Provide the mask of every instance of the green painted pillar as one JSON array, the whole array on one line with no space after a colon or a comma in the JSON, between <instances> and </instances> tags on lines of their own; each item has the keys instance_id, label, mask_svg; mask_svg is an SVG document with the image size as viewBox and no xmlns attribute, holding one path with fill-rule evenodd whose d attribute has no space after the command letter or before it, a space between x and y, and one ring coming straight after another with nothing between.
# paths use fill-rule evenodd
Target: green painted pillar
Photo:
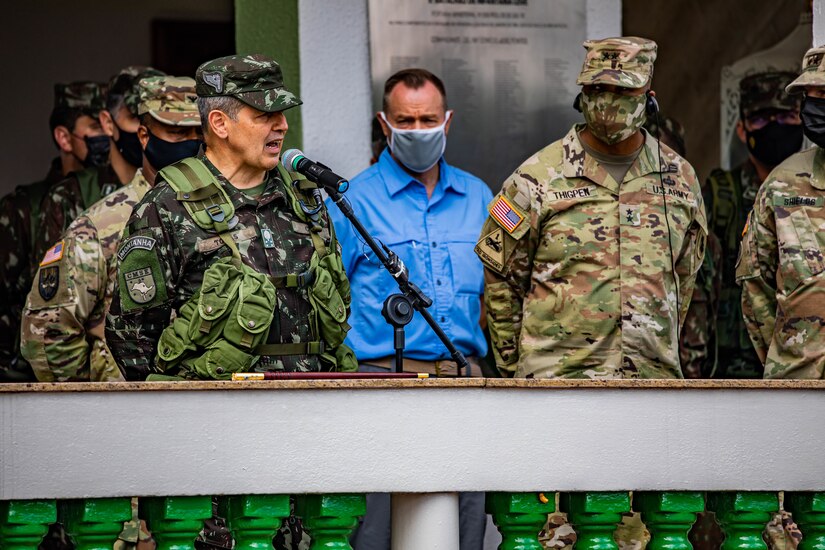
<instances>
[{"instance_id":1,"label":"green painted pillar","mask_svg":"<svg viewBox=\"0 0 825 550\"><path fill-rule=\"evenodd\" d=\"M238 54L262 53L276 60L281 67L286 87L300 98L299 30L298 18L298 0L235 0L236 48ZM301 106L285 111L289 128L283 149L302 148L302 131Z\"/></svg>"},{"instance_id":2,"label":"green painted pillar","mask_svg":"<svg viewBox=\"0 0 825 550\"><path fill-rule=\"evenodd\" d=\"M651 534L651 540L648 546L649 550L692 550L692 546L688 539L688 532L696 520L696 515L704 510L705 500L702 492L635 492L633 498L633 508L642 514L642 519Z\"/></svg>"},{"instance_id":3,"label":"green painted pillar","mask_svg":"<svg viewBox=\"0 0 825 550\"><path fill-rule=\"evenodd\" d=\"M562 511L567 512L569 521L573 526L577 534L576 550L618 550L618 546L613 538L613 534L622 518L622 513L630 512L630 495L626 492L584 492L582 493L561 493L560 498L560 507Z\"/></svg>"},{"instance_id":4,"label":"green painted pillar","mask_svg":"<svg viewBox=\"0 0 825 550\"><path fill-rule=\"evenodd\" d=\"M183 496L179 497L164 497L140 498L140 507L141 517L145 518L157 544L156 550L194 550L194 541L203 526L204 521L212 516L212 498L208 496Z\"/></svg>"},{"instance_id":5,"label":"green painted pillar","mask_svg":"<svg viewBox=\"0 0 825 550\"><path fill-rule=\"evenodd\" d=\"M235 550L243 550L272 549L272 540L283 519L290 515L290 501L288 495L240 495L221 498L220 503L219 514L226 519L235 541Z\"/></svg>"},{"instance_id":6,"label":"green painted pillar","mask_svg":"<svg viewBox=\"0 0 825 550\"><path fill-rule=\"evenodd\" d=\"M60 511L61 520L76 545L76 550L111 550L113 545L123 528L123 523L131 519L131 498L102 498L100 499L83 499L61 502Z\"/></svg>"},{"instance_id":7,"label":"green painted pillar","mask_svg":"<svg viewBox=\"0 0 825 550\"><path fill-rule=\"evenodd\" d=\"M491 515L502 536L502 541L498 548L502 550L544 550L538 538L539 533L547 520L547 515L555 511L554 492L542 493L533 492L527 493L495 493L491 492L486 494L486 511Z\"/></svg>"},{"instance_id":8,"label":"green painted pillar","mask_svg":"<svg viewBox=\"0 0 825 550\"><path fill-rule=\"evenodd\" d=\"M41 540L48 530L48 525L57 521L57 506L55 500L17 500L13 501L0 501L0 548L7 550L30 550L37 547Z\"/></svg>"},{"instance_id":9,"label":"green painted pillar","mask_svg":"<svg viewBox=\"0 0 825 550\"><path fill-rule=\"evenodd\" d=\"M366 510L365 494L297 495L296 504L296 514L302 518L305 526L312 539L310 550L352 550L349 540L350 535L357 524L358 518L364 515Z\"/></svg>"},{"instance_id":10,"label":"green painted pillar","mask_svg":"<svg viewBox=\"0 0 825 550\"><path fill-rule=\"evenodd\" d=\"M725 539L722 545L722 550L765 550L767 546L762 538L762 532L774 513L778 512L779 506L778 495L774 492L725 492L725 493L708 493L708 507L716 513L717 519L725 534Z\"/></svg>"},{"instance_id":11,"label":"green painted pillar","mask_svg":"<svg viewBox=\"0 0 825 550\"><path fill-rule=\"evenodd\" d=\"M798 492L800 493L785 493L785 510L791 513L803 536L802 540L799 545L798 550L825 550L825 493Z\"/></svg>"}]
</instances>

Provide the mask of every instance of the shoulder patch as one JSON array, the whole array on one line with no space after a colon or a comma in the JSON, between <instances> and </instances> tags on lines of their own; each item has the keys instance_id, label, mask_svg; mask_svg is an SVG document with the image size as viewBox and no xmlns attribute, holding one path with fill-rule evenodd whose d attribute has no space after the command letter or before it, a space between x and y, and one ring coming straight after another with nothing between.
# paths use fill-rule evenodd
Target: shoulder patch
<instances>
[{"instance_id":1,"label":"shoulder patch","mask_svg":"<svg viewBox=\"0 0 825 550\"><path fill-rule=\"evenodd\" d=\"M57 262L62 259L64 251L64 242L65 241L61 240L48 250L45 254L42 260L39 265L42 267Z\"/></svg>"},{"instance_id":2,"label":"shoulder patch","mask_svg":"<svg viewBox=\"0 0 825 550\"><path fill-rule=\"evenodd\" d=\"M525 217L517 208L512 205L505 196L499 196L494 202L490 209L490 216L500 224L509 233L513 233L523 221Z\"/></svg>"},{"instance_id":3,"label":"shoulder patch","mask_svg":"<svg viewBox=\"0 0 825 550\"><path fill-rule=\"evenodd\" d=\"M43 300L47 302L54 298L59 287L59 267L58 265L43 267L41 263L41 269L39 270L38 285L38 292Z\"/></svg>"},{"instance_id":4,"label":"shoulder patch","mask_svg":"<svg viewBox=\"0 0 825 550\"><path fill-rule=\"evenodd\" d=\"M122 263L129 254L129 253L136 249L140 249L150 251L155 247L156 241L154 238L145 236L132 236L134 237L127 238L121 245L117 254L118 258Z\"/></svg>"},{"instance_id":5,"label":"shoulder patch","mask_svg":"<svg viewBox=\"0 0 825 550\"><path fill-rule=\"evenodd\" d=\"M157 289L153 276L152 267L144 268L124 273L125 283L130 296L135 303L142 304L150 302L155 297Z\"/></svg>"},{"instance_id":6,"label":"shoulder patch","mask_svg":"<svg viewBox=\"0 0 825 550\"><path fill-rule=\"evenodd\" d=\"M479 256L483 263L500 272L504 267L505 256L504 251L504 235L502 227L495 227L492 231L481 237L475 247L475 253Z\"/></svg>"}]
</instances>

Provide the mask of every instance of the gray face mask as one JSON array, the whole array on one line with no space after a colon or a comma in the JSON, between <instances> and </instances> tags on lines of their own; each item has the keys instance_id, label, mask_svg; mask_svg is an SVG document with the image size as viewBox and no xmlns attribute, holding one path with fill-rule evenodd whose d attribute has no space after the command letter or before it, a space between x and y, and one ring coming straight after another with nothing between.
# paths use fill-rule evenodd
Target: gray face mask
<instances>
[{"instance_id":1,"label":"gray face mask","mask_svg":"<svg viewBox=\"0 0 825 550\"><path fill-rule=\"evenodd\" d=\"M395 158L402 164L414 173L424 173L437 164L441 158L446 148L446 125L450 118L453 111L447 111L444 122L437 127L426 129L397 129L390 125L384 113L380 113L381 117L387 124L390 129L389 148Z\"/></svg>"}]
</instances>

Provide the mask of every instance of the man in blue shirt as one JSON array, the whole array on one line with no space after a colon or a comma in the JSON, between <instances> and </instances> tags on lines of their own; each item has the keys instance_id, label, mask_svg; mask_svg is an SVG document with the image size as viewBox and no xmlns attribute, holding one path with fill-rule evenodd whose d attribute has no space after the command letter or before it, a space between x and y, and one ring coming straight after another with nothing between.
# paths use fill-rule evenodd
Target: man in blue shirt
<instances>
[{"instance_id":1,"label":"man in blue shirt","mask_svg":"<svg viewBox=\"0 0 825 550\"><path fill-rule=\"evenodd\" d=\"M444 85L438 77L423 69L405 69L391 76L384 85L383 111L376 114L389 144L376 163L353 179L346 195L358 217L370 234L393 250L409 269L409 279L434 301L429 311L458 349L470 360L472 376L482 376L478 361L488 351L480 322L482 318L483 268L474 251L493 194L483 181L446 163L443 156L453 111L448 111ZM395 282L336 207L328 206L342 250L342 258L351 286L353 300L347 344L354 350L362 371L391 371L394 366L393 327L385 322L380 310L386 297L399 291ZM455 376L456 366L443 344L418 314L406 328L404 371ZM356 550L389 550L389 495L368 495L366 516L354 539ZM482 549L485 522L483 493L468 493L460 495L461 550Z\"/></svg>"}]
</instances>

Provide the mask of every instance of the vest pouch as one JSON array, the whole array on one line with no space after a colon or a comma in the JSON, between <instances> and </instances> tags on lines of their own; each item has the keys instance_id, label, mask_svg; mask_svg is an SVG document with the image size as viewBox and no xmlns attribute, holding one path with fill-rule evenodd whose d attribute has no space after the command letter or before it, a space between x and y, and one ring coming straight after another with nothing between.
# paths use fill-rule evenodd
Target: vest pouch
<instances>
[{"instance_id":1,"label":"vest pouch","mask_svg":"<svg viewBox=\"0 0 825 550\"><path fill-rule=\"evenodd\" d=\"M168 370L181 362L181 357L187 352L196 352L196 347L187 336L192 317L196 317L196 299L190 299L180 309L176 318L164 329L158 343L156 364L164 371Z\"/></svg>"},{"instance_id":2,"label":"vest pouch","mask_svg":"<svg viewBox=\"0 0 825 550\"><path fill-rule=\"evenodd\" d=\"M244 266L242 270L243 276L237 291L237 298L224 327L223 335L226 340L243 349L253 349L265 341L274 316L274 312L277 302L276 289L267 276Z\"/></svg>"},{"instance_id":3,"label":"vest pouch","mask_svg":"<svg viewBox=\"0 0 825 550\"><path fill-rule=\"evenodd\" d=\"M232 263L232 257L221 259L210 265L204 273L200 297L197 301L197 313L192 319L188 334L190 341L200 346L208 346L221 336L223 319L236 301L240 285L242 281L242 270Z\"/></svg>"},{"instance_id":4,"label":"vest pouch","mask_svg":"<svg viewBox=\"0 0 825 550\"><path fill-rule=\"evenodd\" d=\"M315 279L308 293L308 298L314 309L321 338L332 348L336 347L343 343L350 325L346 322L347 312L343 300L334 283L333 278L327 266L329 255L319 261L317 252L312 256L311 267L315 273Z\"/></svg>"},{"instance_id":5,"label":"vest pouch","mask_svg":"<svg viewBox=\"0 0 825 550\"><path fill-rule=\"evenodd\" d=\"M221 380L230 380L232 373L248 371L256 360L256 356L247 353L223 339L219 339L205 349L201 356L184 361L183 368L188 374L200 379Z\"/></svg>"}]
</instances>

